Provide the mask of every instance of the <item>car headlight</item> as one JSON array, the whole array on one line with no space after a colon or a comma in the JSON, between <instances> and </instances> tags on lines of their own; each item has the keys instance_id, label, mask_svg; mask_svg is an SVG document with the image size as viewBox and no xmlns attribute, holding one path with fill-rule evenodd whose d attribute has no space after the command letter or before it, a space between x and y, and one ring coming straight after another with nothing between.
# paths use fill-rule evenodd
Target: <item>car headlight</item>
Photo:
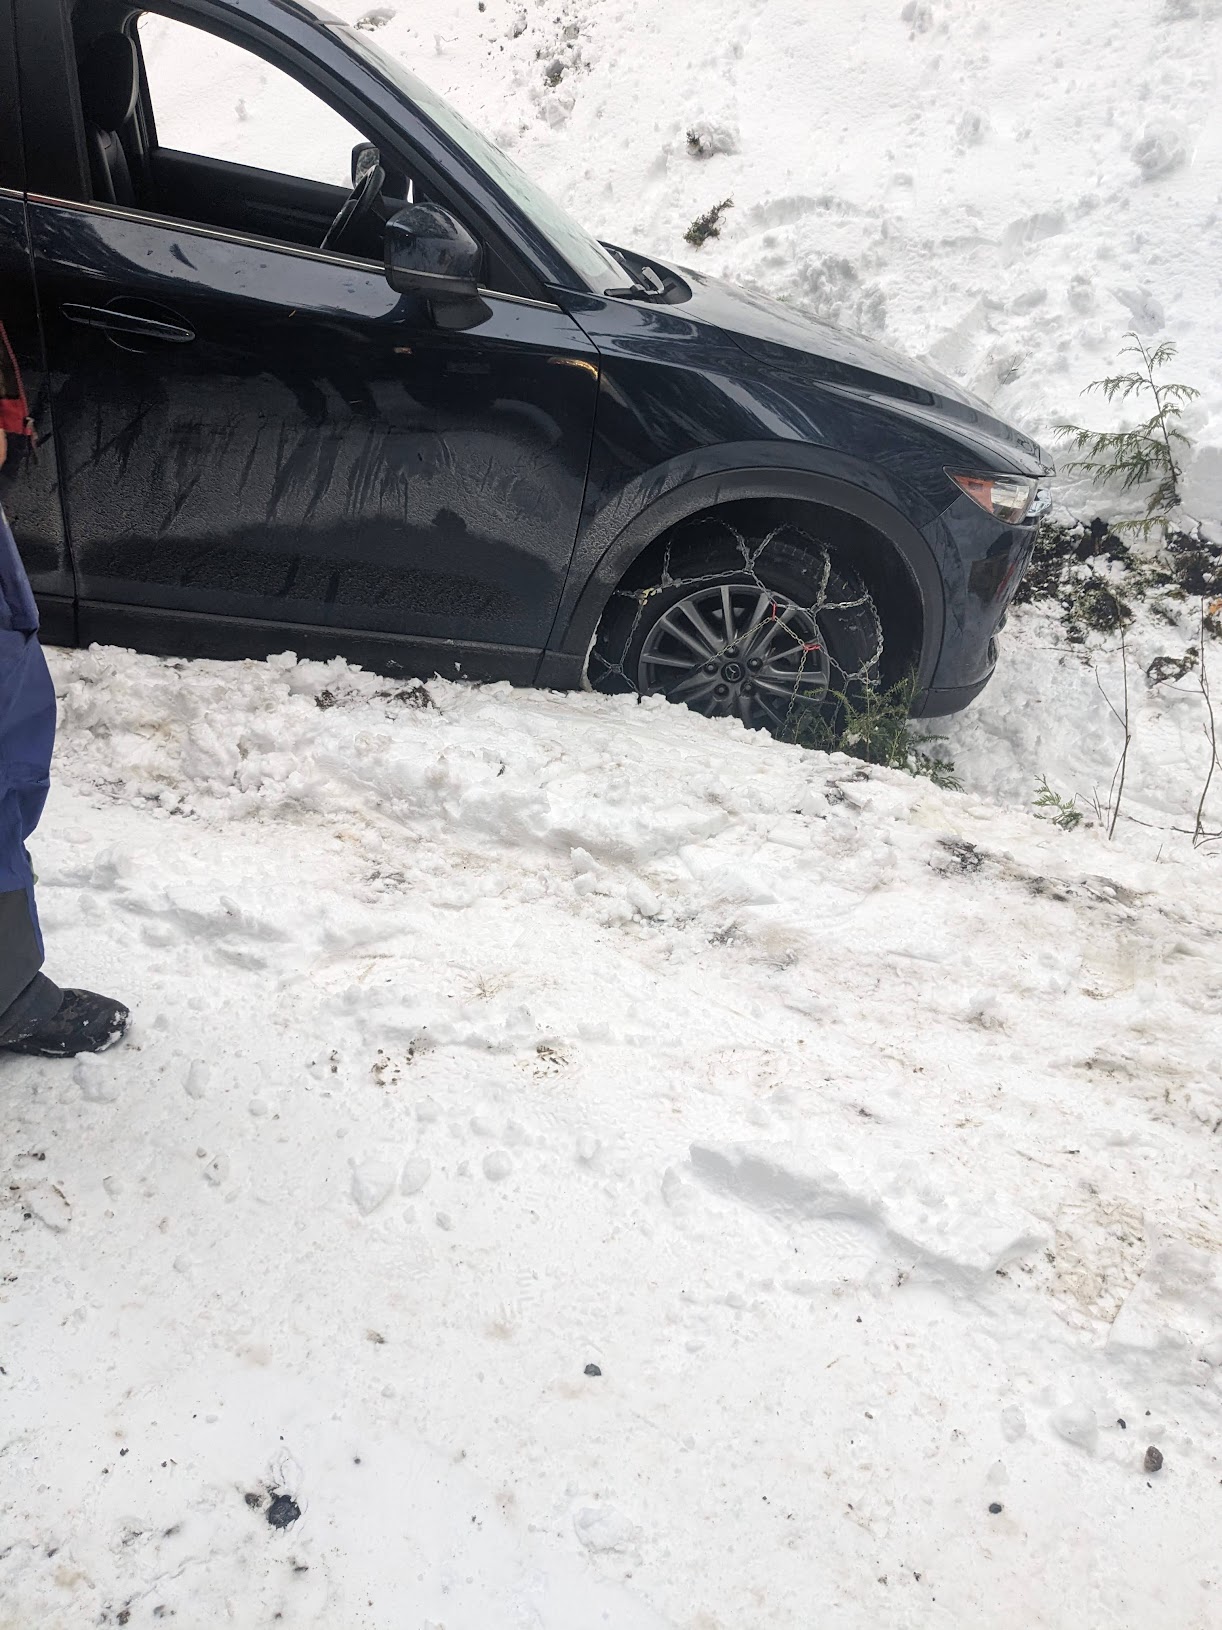
<instances>
[{"instance_id":1,"label":"car headlight","mask_svg":"<svg viewBox=\"0 0 1222 1630\"><path fill-rule=\"evenodd\" d=\"M984 510L1006 525L1020 524L1027 516L1037 497L1038 479L1009 475L984 476L958 474L947 469L947 474L956 486Z\"/></svg>"}]
</instances>

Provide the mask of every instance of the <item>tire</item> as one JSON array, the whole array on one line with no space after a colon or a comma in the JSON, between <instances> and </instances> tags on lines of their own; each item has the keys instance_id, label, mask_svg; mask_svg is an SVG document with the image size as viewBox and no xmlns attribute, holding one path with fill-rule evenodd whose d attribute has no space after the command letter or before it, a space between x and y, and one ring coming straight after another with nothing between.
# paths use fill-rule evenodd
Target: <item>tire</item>
<instances>
[{"instance_id":1,"label":"tire","mask_svg":"<svg viewBox=\"0 0 1222 1630\"><path fill-rule=\"evenodd\" d=\"M782 736L793 732L798 717L815 713L828 724L876 678L882 653L882 626L862 578L812 535L786 523L756 537L745 536L726 523L704 521L672 537L661 563L639 583L630 578L615 592L604 614L590 657L589 678L596 689L665 696L712 717L737 717L747 726Z\"/></svg>"}]
</instances>

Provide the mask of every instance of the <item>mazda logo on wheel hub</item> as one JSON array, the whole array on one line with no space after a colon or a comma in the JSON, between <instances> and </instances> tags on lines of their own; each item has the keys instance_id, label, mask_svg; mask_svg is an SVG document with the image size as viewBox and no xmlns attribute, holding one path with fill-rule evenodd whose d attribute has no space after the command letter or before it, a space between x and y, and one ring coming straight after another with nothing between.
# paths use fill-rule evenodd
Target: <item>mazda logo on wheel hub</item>
<instances>
[{"instance_id":1,"label":"mazda logo on wheel hub","mask_svg":"<svg viewBox=\"0 0 1222 1630\"><path fill-rule=\"evenodd\" d=\"M722 678L731 683L738 683L744 676L744 669L738 661L729 661L722 666Z\"/></svg>"}]
</instances>

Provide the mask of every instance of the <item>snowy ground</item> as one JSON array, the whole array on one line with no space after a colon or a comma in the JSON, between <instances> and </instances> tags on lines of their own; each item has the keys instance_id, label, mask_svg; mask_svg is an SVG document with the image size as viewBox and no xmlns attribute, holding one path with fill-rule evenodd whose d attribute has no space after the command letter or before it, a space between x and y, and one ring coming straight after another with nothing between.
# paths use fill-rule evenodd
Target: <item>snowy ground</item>
<instances>
[{"instance_id":1,"label":"snowy ground","mask_svg":"<svg viewBox=\"0 0 1222 1630\"><path fill-rule=\"evenodd\" d=\"M776 1626L876 1626L1217 1624L1222 1483L1222 1219L1217 1182L1222 906L1203 860L1156 864L969 796L776 744L659 704L430 685L428 708L341 666L172 664L103 651L57 656L64 717L59 782L37 851L53 966L134 1001L131 1041L98 1061L0 1063L7 1187L0 1625L219 1623L389 1627ZM282 1532L265 1521L270 1493L290 1495L303 1515Z\"/></svg>"},{"instance_id":2,"label":"snowy ground","mask_svg":"<svg viewBox=\"0 0 1222 1630\"><path fill-rule=\"evenodd\" d=\"M1140 607L1122 647L1119 635L1092 636L1084 647L1069 644L1062 616L1046 603L1018 608L1004 634L1003 659L987 691L973 707L950 719L929 721L928 729L945 737L936 750L950 755L964 789L1016 808L1030 807L1042 780L1105 831L1116 808L1115 843L1148 857L1163 858L1191 849L1199 811L1201 832L1213 835L1197 850L1196 864L1207 868L1201 885L1222 890L1222 763L1211 768L1210 712L1202 693L1199 666L1178 679L1152 684L1146 673L1159 658L1183 659L1190 646L1203 647L1207 679L1213 691L1214 729L1222 739L1222 641L1199 634L1198 603L1181 606L1172 627ZM1125 707L1130 741L1120 780L1125 745Z\"/></svg>"},{"instance_id":3,"label":"snowy ground","mask_svg":"<svg viewBox=\"0 0 1222 1630\"><path fill-rule=\"evenodd\" d=\"M1195 638L1142 615L1130 636L1132 758L1118 839L1061 831L1027 813L1039 777L1085 801L1108 788L1121 744L1115 639L1080 655L1050 611L1020 608L987 695L947 730L965 793L793 749L657 704L430 684L427 697L337 665L166 663L110 651L54 654L63 717L55 791L35 849L52 972L129 998L136 1024L116 1052L72 1066L1 1057L0 1630L159 1623L373 1630L874 1630L874 1626L1212 1630L1222 1618L1222 1211L1216 1143L1222 1134L1222 844L1192 849L1188 827L1207 765L1199 687L1145 684L1144 667ZM798 3L641 9L621 0L539 6L418 0L379 32L600 231L686 261L685 224L726 195L736 203L701 262L933 355L1041 434L1107 366L1130 321L1181 342L1181 377L1197 384L1196 512L1221 514L1218 6ZM731 152L691 156L694 127Z\"/></svg>"}]
</instances>

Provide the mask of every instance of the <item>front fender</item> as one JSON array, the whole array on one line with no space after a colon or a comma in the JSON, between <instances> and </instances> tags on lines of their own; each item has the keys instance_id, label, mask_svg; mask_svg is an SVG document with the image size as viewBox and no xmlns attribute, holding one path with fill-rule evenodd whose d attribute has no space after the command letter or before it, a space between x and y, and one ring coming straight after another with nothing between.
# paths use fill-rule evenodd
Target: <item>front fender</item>
<instances>
[{"instance_id":1,"label":"front fender","mask_svg":"<svg viewBox=\"0 0 1222 1630\"><path fill-rule=\"evenodd\" d=\"M630 483L592 519L582 534L549 641L540 663L535 683L546 688L570 688L581 683L586 657L608 600L632 562L656 539L678 523L704 510L744 499L790 499L820 504L859 520L884 537L903 564L920 600L923 632L917 671L918 687L924 689L932 675L942 643L945 614L942 574L926 537L885 497L870 488L879 484L879 471L843 455L793 442L759 442L701 449L667 462Z\"/></svg>"}]
</instances>

